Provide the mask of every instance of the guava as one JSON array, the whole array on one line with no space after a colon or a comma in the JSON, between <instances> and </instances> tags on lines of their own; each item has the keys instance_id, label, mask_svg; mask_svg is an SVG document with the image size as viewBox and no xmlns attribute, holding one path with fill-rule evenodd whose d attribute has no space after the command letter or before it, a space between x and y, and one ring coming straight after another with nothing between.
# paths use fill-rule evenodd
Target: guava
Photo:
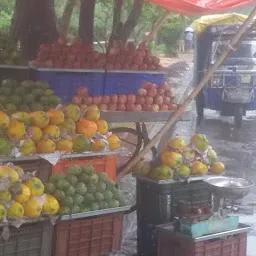
<instances>
[{"instance_id":1,"label":"guava","mask_svg":"<svg viewBox=\"0 0 256 256\"><path fill-rule=\"evenodd\" d=\"M89 175L93 174L94 173L94 169L92 165L85 165L81 166L83 171Z\"/></svg>"},{"instance_id":2,"label":"guava","mask_svg":"<svg viewBox=\"0 0 256 256\"><path fill-rule=\"evenodd\" d=\"M95 184L97 184L99 180L98 175L96 174L91 174L93 175L89 175L89 179L90 183Z\"/></svg>"},{"instance_id":3,"label":"guava","mask_svg":"<svg viewBox=\"0 0 256 256\"><path fill-rule=\"evenodd\" d=\"M80 207L78 205L74 205L73 207L72 205L71 212L73 214L80 213Z\"/></svg>"},{"instance_id":4,"label":"guava","mask_svg":"<svg viewBox=\"0 0 256 256\"><path fill-rule=\"evenodd\" d=\"M88 184L87 186L87 190L89 193L93 193L97 191L97 189L96 185L92 184Z\"/></svg>"},{"instance_id":5,"label":"guava","mask_svg":"<svg viewBox=\"0 0 256 256\"><path fill-rule=\"evenodd\" d=\"M69 166L67 172L69 174L75 175L76 176L80 175L82 171L80 166L76 165L71 165L73 166Z\"/></svg>"},{"instance_id":6,"label":"guava","mask_svg":"<svg viewBox=\"0 0 256 256\"><path fill-rule=\"evenodd\" d=\"M79 194L75 194L73 197L73 201L74 205L81 205L83 203L84 199L84 197L83 196Z\"/></svg>"},{"instance_id":7,"label":"guava","mask_svg":"<svg viewBox=\"0 0 256 256\"><path fill-rule=\"evenodd\" d=\"M76 185L75 189L76 187L76 193L82 195L83 195L87 192L87 188L85 184L81 182L80 182Z\"/></svg>"},{"instance_id":8,"label":"guava","mask_svg":"<svg viewBox=\"0 0 256 256\"><path fill-rule=\"evenodd\" d=\"M101 209L105 209L109 208L108 203L105 201L103 201L99 203L100 210Z\"/></svg>"},{"instance_id":9,"label":"guava","mask_svg":"<svg viewBox=\"0 0 256 256\"><path fill-rule=\"evenodd\" d=\"M97 191L100 192L104 192L106 189L106 184L104 182L100 181L99 181L96 186L97 187Z\"/></svg>"},{"instance_id":10,"label":"guava","mask_svg":"<svg viewBox=\"0 0 256 256\"><path fill-rule=\"evenodd\" d=\"M116 199L111 199L108 203L109 208L115 208L119 207L120 204L119 203Z\"/></svg>"},{"instance_id":11,"label":"guava","mask_svg":"<svg viewBox=\"0 0 256 256\"><path fill-rule=\"evenodd\" d=\"M66 194L70 196L71 196L75 195L76 191L75 187L71 186L66 190Z\"/></svg>"},{"instance_id":12,"label":"guava","mask_svg":"<svg viewBox=\"0 0 256 256\"><path fill-rule=\"evenodd\" d=\"M108 181L109 179L107 173L103 172L99 172L101 173L98 173L99 180L103 181L104 182Z\"/></svg>"},{"instance_id":13,"label":"guava","mask_svg":"<svg viewBox=\"0 0 256 256\"><path fill-rule=\"evenodd\" d=\"M93 204L92 202L90 209L92 210L90 211L95 211L100 209L100 207L98 203L94 202Z\"/></svg>"},{"instance_id":14,"label":"guava","mask_svg":"<svg viewBox=\"0 0 256 256\"><path fill-rule=\"evenodd\" d=\"M100 202L103 201L104 201L104 197L103 193L99 192L96 192L95 195L95 199Z\"/></svg>"},{"instance_id":15,"label":"guava","mask_svg":"<svg viewBox=\"0 0 256 256\"><path fill-rule=\"evenodd\" d=\"M74 202L73 198L70 196L66 196L64 200L63 199L63 203L65 206L72 207Z\"/></svg>"},{"instance_id":16,"label":"guava","mask_svg":"<svg viewBox=\"0 0 256 256\"><path fill-rule=\"evenodd\" d=\"M113 194L110 190L106 190L103 194L106 201L108 201L112 199L113 199Z\"/></svg>"},{"instance_id":17,"label":"guava","mask_svg":"<svg viewBox=\"0 0 256 256\"><path fill-rule=\"evenodd\" d=\"M57 189L56 190L54 194L54 197L59 201L63 201L65 199L65 195L66 196L64 191Z\"/></svg>"},{"instance_id":18,"label":"guava","mask_svg":"<svg viewBox=\"0 0 256 256\"><path fill-rule=\"evenodd\" d=\"M65 190L69 188L70 184L67 180L59 180L56 184L57 188L63 190Z\"/></svg>"},{"instance_id":19,"label":"guava","mask_svg":"<svg viewBox=\"0 0 256 256\"><path fill-rule=\"evenodd\" d=\"M69 174L66 176L66 180L69 182L70 182L71 185L74 186L77 184L78 180L78 179L75 175Z\"/></svg>"}]
</instances>

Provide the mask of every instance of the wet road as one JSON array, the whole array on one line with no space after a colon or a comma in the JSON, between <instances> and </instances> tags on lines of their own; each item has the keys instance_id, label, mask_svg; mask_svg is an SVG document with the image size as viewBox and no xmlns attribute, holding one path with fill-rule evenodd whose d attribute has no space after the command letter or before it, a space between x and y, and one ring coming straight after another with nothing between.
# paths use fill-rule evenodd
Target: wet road
<instances>
[{"instance_id":1,"label":"wet road","mask_svg":"<svg viewBox=\"0 0 256 256\"><path fill-rule=\"evenodd\" d=\"M256 185L256 111L248 113L247 117L244 118L242 129L235 129L233 123L233 117L222 117L214 111L209 111L205 111L205 116L197 128L197 132L206 134L214 150L218 153L220 161L224 163L226 167L226 171L225 175L244 178L254 182ZM252 256L256 255L256 186L254 186L249 194L244 199L239 202L240 206L239 212L240 222L251 225L253 229L249 234L248 239L248 245L247 256Z\"/></svg>"}]
</instances>

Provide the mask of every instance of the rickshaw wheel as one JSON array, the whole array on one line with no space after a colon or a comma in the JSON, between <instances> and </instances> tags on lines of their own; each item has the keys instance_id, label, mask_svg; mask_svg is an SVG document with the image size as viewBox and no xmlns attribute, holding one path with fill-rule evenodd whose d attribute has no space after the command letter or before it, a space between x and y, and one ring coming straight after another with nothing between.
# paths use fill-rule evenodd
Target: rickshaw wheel
<instances>
[{"instance_id":1,"label":"rickshaw wheel","mask_svg":"<svg viewBox=\"0 0 256 256\"><path fill-rule=\"evenodd\" d=\"M240 128L242 127L242 118L244 113L244 109L243 106L239 105L236 105L235 108L235 112L234 119L235 127L239 129Z\"/></svg>"}]
</instances>

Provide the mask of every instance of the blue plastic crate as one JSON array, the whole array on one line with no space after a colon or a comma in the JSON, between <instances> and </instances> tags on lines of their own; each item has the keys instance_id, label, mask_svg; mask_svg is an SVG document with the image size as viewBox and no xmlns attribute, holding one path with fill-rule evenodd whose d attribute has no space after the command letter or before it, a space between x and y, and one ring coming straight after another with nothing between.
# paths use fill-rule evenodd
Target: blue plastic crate
<instances>
[{"instance_id":1,"label":"blue plastic crate","mask_svg":"<svg viewBox=\"0 0 256 256\"><path fill-rule=\"evenodd\" d=\"M88 91L91 96L102 95L104 91L104 87L105 71L88 71L80 70L82 71L54 69L56 70L46 69L32 69L31 74L31 78L34 80L39 80L48 82L51 87L54 91L57 96L61 98L63 103L69 103L72 101L72 97L77 94L77 89L82 86L88 88Z\"/></svg>"},{"instance_id":2,"label":"blue plastic crate","mask_svg":"<svg viewBox=\"0 0 256 256\"><path fill-rule=\"evenodd\" d=\"M152 82L158 85L160 82L164 82L165 80L165 75L164 73L154 72L151 73L147 72L142 73L136 72L108 72L106 76L105 86L104 91L104 95L119 94L117 95L124 94L136 94L137 90L140 88L143 81L147 81Z\"/></svg>"}]
</instances>

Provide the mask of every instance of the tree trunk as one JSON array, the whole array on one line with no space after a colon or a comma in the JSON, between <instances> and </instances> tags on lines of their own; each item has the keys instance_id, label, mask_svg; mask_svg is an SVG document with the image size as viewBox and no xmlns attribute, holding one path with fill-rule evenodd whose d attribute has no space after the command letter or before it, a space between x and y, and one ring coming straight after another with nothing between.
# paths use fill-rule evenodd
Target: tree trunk
<instances>
[{"instance_id":1,"label":"tree trunk","mask_svg":"<svg viewBox=\"0 0 256 256\"><path fill-rule=\"evenodd\" d=\"M39 47L41 43L51 43L57 40L58 34L54 4L54 0L47 0L41 1L27 0L19 1L21 0L16 0L15 10L12 21L11 29L11 33L15 39L20 41L21 45L22 52L24 56L28 61L35 58Z\"/></svg>"},{"instance_id":2,"label":"tree trunk","mask_svg":"<svg viewBox=\"0 0 256 256\"><path fill-rule=\"evenodd\" d=\"M87 43L91 45L92 45L94 40L93 39L94 19L94 15L96 0L81 0L80 16L79 21L79 35L82 40Z\"/></svg>"},{"instance_id":3,"label":"tree trunk","mask_svg":"<svg viewBox=\"0 0 256 256\"><path fill-rule=\"evenodd\" d=\"M74 8L77 1L78 0L67 0L63 13L61 21L61 25L60 28L62 35L67 35L69 29L70 21L73 11Z\"/></svg>"},{"instance_id":4,"label":"tree trunk","mask_svg":"<svg viewBox=\"0 0 256 256\"><path fill-rule=\"evenodd\" d=\"M123 2L123 0L115 0L114 3L113 18L113 22L111 35L109 41L109 48L114 40L118 40L119 34L122 28L121 17Z\"/></svg>"},{"instance_id":5,"label":"tree trunk","mask_svg":"<svg viewBox=\"0 0 256 256\"><path fill-rule=\"evenodd\" d=\"M144 0L134 0L133 6L131 11L126 21L122 27L118 39L122 41L122 42L126 42L129 39L130 35L138 23L142 10L144 2Z\"/></svg>"}]
</instances>

